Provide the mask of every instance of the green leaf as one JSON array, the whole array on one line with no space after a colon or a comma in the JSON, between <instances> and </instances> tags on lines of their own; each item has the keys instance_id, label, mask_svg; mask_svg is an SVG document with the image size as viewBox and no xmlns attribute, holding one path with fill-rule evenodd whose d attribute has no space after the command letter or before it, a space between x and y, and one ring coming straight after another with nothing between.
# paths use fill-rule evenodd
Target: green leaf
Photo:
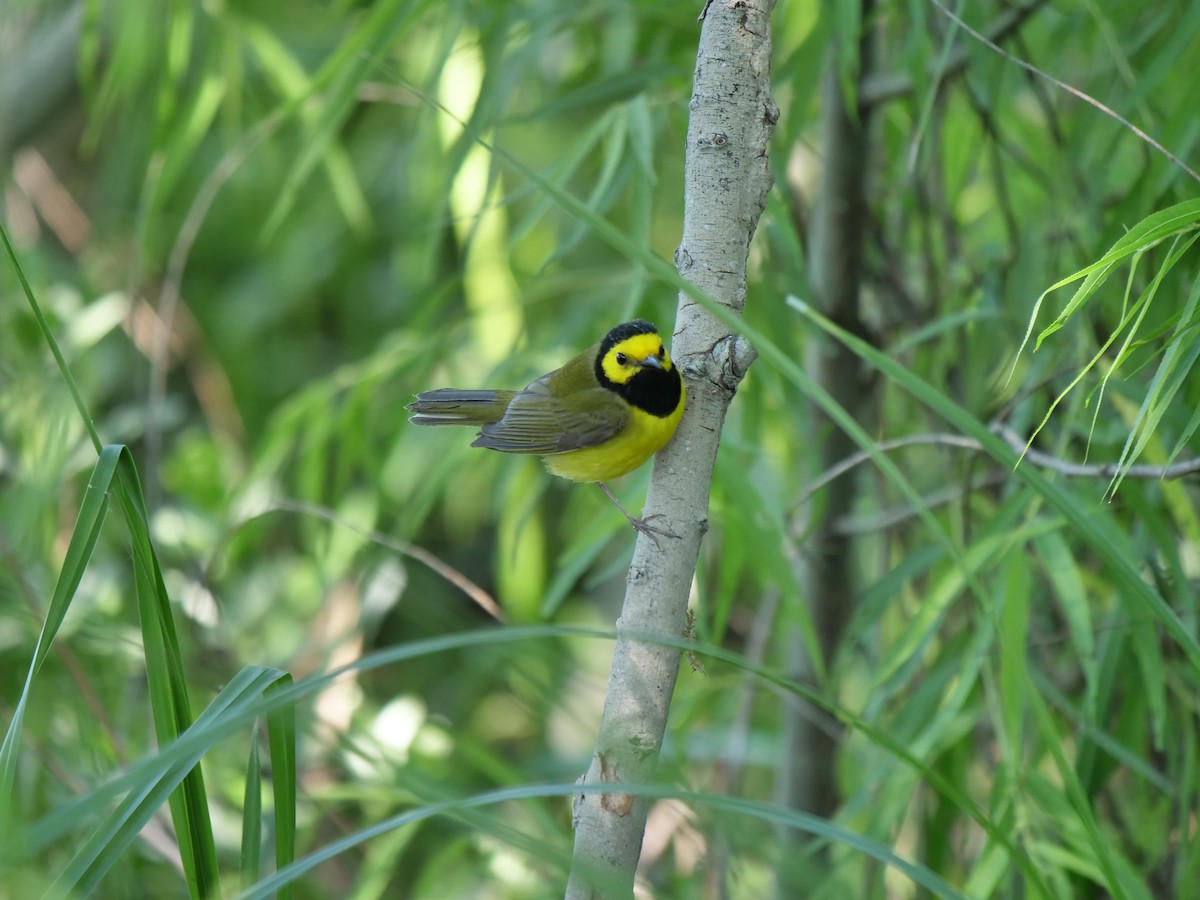
<instances>
[{"instance_id":1,"label":"green leaf","mask_svg":"<svg viewBox=\"0 0 1200 900\"><path fill-rule=\"evenodd\" d=\"M246 667L231 680L190 728L180 735L181 739L194 733L203 739L188 745L188 752L163 759L150 778L142 777L134 781L128 794L104 819L60 874L50 892L54 895L70 891L85 894L95 890L103 876L116 862L166 800L177 797L182 790L187 799L187 782L199 771L199 761L222 733L215 726L232 718L240 724L242 720L236 717L264 695L269 687L287 676L279 671L262 667ZM220 889L208 880L216 876L215 859L212 872L197 869L195 876L185 870L194 897L217 896L196 891ZM207 850L192 837L192 849L198 856ZM283 705L273 711L282 712ZM176 803L171 804L175 816Z\"/></svg>"},{"instance_id":2,"label":"green leaf","mask_svg":"<svg viewBox=\"0 0 1200 900\"><path fill-rule=\"evenodd\" d=\"M18 838L18 823L10 819L16 808L8 800L12 797L24 715L33 687L34 678L42 667L90 560L107 514L110 496L122 447L105 447L93 469L56 583L45 622L42 627L24 683L0 749L0 801L0 843L1 847Z\"/></svg>"},{"instance_id":3,"label":"green leaf","mask_svg":"<svg viewBox=\"0 0 1200 900\"><path fill-rule=\"evenodd\" d=\"M247 767L246 782L243 800L242 823L242 835L240 861L241 884L244 889L256 882L261 874L261 853L263 824L262 809L262 788L259 755L259 740L257 727L251 734L249 761Z\"/></svg>"},{"instance_id":4,"label":"green leaf","mask_svg":"<svg viewBox=\"0 0 1200 900\"><path fill-rule=\"evenodd\" d=\"M1049 294L1082 278L1084 282L1053 323L1040 333L1035 347L1035 351L1047 337L1062 328L1107 279L1115 265L1148 249L1161 241L1200 226L1200 200L1190 200L1152 214L1139 222L1114 243L1100 259L1053 284L1043 292L1035 303L1025 335L1014 357L1013 370L1033 331L1042 303Z\"/></svg>"},{"instance_id":5,"label":"green leaf","mask_svg":"<svg viewBox=\"0 0 1200 900\"><path fill-rule=\"evenodd\" d=\"M269 711L267 718L275 813L274 817L276 841L276 869L283 869L295 861L296 845L296 799L297 777L296 754L296 720L294 702ZM292 687L293 682L290 673L277 672L278 678L271 682L264 692L264 696L270 696ZM293 893L289 884L279 892L279 900L287 900Z\"/></svg>"},{"instance_id":6,"label":"green leaf","mask_svg":"<svg viewBox=\"0 0 1200 900\"><path fill-rule=\"evenodd\" d=\"M308 98L324 89L317 112L304 115L307 136L300 154L290 167L279 197L267 218L262 238L264 242L271 237L294 205L301 188L317 165L329 165L327 159L338 133L357 104L357 90L386 49L428 4L429 0L383 0L372 5L361 24L328 60L302 92ZM332 170L330 174L341 204L357 218L362 211L357 188L350 190L346 184L347 172Z\"/></svg>"},{"instance_id":7,"label":"green leaf","mask_svg":"<svg viewBox=\"0 0 1200 900\"><path fill-rule=\"evenodd\" d=\"M1029 608L1032 589L1029 566L1023 554L1014 552L1007 555L1005 576L997 586L1001 595L998 629L1000 656L999 698L1003 728L1000 738L1006 762L1011 766L1015 781L1024 763L1024 728L1025 700L1023 686L1030 676L1026 653L1029 628Z\"/></svg>"}]
</instances>

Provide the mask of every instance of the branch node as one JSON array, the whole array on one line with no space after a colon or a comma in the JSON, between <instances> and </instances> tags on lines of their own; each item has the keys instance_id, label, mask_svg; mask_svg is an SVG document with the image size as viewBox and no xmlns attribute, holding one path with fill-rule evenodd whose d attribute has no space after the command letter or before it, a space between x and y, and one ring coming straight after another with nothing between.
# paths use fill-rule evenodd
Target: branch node
<instances>
[{"instance_id":1,"label":"branch node","mask_svg":"<svg viewBox=\"0 0 1200 900\"><path fill-rule=\"evenodd\" d=\"M779 120L781 113L779 108L769 93L765 99L764 110L764 122L770 126L774 126ZM763 154L766 155L765 148Z\"/></svg>"},{"instance_id":2,"label":"branch node","mask_svg":"<svg viewBox=\"0 0 1200 900\"><path fill-rule=\"evenodd\" d=\"M717 343L710 352L714 368L714 382L723 390L732 395L737 389L750 367L757 357L757 352L748 341L738 335L729 335Z\"/></svg>"}]
</instances>

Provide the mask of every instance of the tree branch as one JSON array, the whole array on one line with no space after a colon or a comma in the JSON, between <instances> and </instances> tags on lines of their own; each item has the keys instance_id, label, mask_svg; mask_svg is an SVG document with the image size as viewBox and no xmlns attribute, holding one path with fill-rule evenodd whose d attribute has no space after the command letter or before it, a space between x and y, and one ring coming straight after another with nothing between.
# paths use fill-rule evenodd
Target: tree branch
<instances>
[{"instance_id":1,"label":"tree branch","mask_svg":"<svg viewBox=\"0 0 1200 900\"><path fill-rule=\"evenodd\" d=\"M1024 454L1023 462L1070 477L1101 478L1110 479L1118 474L1125 478L1142 479L1173 479L1200 472L1200 458L1187 459L1165 466L1143 464L1130 466L1122 472L1119 463L1074 463L1033 448L1027 448L1026 440L1009 427L996 423L990 429L1002 438L1016 451ZM973 438L950 433L932 433L907 436L879 443L876 448L885 452L915 445L936 445L953 447L973 451L983 451L983 445ZM825 486L871 458L867 452L859 451L845 457L835 465L828 468L802 491L795 505L799 507Z\"/></svg>"},{"instance_id":2,"label":"tree branch","mask_svg":"<svg viewBox=\"0 0 1200 900\"><path fill-rule=\"evenodd\" d=\"M721 428L732 396L754 357L753 350L686 295L680 294L672 352L685 377L688 407L673 441L656 457L646 510L663 516L667 527L682 538L659 542L639 534L629 574L605 705L592 762L581 783L614 785L613 792L579 794L574 807L576 840L567 897L630 896L649 808L646 800L620 791L619 784L648 783L654 777L679 664L679 651L621 635L630 633L680 635L685 630L688 596L707 519L708 497ZM766 145L779 112L769 92L771 40L770 17L775 0L714 0L706 10L698 50L686 151L683 237L674 259L681 275L737 313L745 301L747 252L772 183Z\"/></svg>"}]
</instances>

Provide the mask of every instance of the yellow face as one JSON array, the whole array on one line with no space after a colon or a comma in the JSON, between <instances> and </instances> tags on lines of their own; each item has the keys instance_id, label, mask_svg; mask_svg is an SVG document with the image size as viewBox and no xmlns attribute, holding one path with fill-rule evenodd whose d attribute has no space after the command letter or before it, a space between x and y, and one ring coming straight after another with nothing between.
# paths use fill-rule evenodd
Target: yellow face
<instances>
[{"instance_id":1,"label":"yellow face","mask_svg":"<svg viewBox=\"0 0 1200 900\"><path fill-rule=\"evenodd\" d=\"M601 365L604 373L613 384L621 385L626 384L640 371L649 366L667 371L671 371L672 365L669 353L658 334L636 334L614 345L603 358Z\"/></svg>"}]
</instances>

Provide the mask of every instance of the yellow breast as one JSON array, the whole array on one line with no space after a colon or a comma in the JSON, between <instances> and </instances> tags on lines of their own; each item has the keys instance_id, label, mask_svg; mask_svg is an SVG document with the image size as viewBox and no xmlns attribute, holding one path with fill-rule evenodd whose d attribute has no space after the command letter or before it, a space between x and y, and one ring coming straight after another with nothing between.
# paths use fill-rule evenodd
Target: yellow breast
<instances>
[{"instance_id":1,"label":"yellow breast","mask_svg":"<svg viewBox=\"0 0 1200 900\"><path fill-rule=\"evenodd\" d=\"M545 466L552 474L578 482L600 482L619 477L640 466L668 442L676 429L685 406L682 399L677 407L668 417L657 417L632 406L629 411L629 419L624 428L611 438L597 446L544 457Z\"/></svg>"}]
</instances>

